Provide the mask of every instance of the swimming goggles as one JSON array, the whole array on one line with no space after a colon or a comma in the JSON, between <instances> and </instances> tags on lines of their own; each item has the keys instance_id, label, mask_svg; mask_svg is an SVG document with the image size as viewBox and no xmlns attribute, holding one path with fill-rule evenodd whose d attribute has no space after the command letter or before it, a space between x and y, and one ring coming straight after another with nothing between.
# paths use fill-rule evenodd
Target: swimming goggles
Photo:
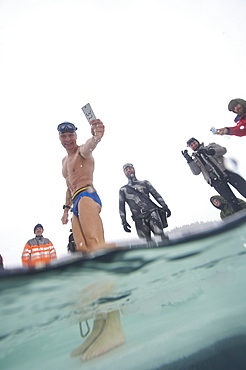
<instances>
[{"instance_id":1,"label":"swimming goggles","mask_svg":"<svg viewBox=\"0 0 246 370\"><path fill-rule=\"evenodd\" d=\"M77 129L74 124L73 124L69 122L64 122L60 124L59 124L57 128L58 131L61 132L73 132L77 130Z\"/></svg>"}]
</instances>

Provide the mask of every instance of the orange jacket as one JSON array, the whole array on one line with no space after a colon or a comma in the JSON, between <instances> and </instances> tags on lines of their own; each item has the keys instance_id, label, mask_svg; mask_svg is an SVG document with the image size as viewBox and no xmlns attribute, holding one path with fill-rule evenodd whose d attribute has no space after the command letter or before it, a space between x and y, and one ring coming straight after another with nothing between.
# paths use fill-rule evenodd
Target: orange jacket
<instances>
[{"instance_id":1,"label":"orange jacket","mask_svg":"<svg viewBox=\"0 0 246 370\"><path fill-rule=\"evenodd\" d=\"M56 259L57 258L55 248L54 248L52 243L49 239L45 238L42 236L38 237L36 237L28 241L25 245L22 255L22 263L24 267L34 267L38 265L42 266L45 265L49 264L52 259Z\"/></svg>"}]
</instances>

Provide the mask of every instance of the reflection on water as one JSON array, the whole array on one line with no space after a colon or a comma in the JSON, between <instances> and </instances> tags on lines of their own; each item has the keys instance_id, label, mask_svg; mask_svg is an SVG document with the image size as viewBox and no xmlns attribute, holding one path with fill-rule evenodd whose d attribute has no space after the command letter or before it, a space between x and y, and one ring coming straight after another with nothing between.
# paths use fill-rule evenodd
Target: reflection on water
<instances>
[{"instance_id":1,"label":"reflection on water","mask_svg":"<svg viewBox=\"0 0 246 370\"><path fill-rule=\"evenodd\" d=\"M245 275L246 255L245 245L246 227L244 222L226 232L212 234L207 238L192 239L169 246L156 245L152 248L143 247L128 249L101 255L94 259L78 260L69 266L64 265L53 271L46 271L31 275L4 276L0 279L1 297L1 317L0 366L4 369L44 369L48 368L71 369L80 369L82 365L89 369L243 369L246 365L246 322L245 318L246 310ZM80 335L80 322L84 329L87 321L91 330L85 338ZM100 357L92 358L108 351Z\"/></svg>"}]
</instances>

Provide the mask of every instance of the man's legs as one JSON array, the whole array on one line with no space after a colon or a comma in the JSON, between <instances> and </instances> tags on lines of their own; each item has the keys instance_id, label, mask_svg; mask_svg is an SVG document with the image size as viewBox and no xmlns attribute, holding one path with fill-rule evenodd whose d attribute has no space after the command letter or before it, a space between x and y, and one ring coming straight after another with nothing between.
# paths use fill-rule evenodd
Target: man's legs
<instances>
[{"instance_id":1,"label":"man's legs","mask_svg":"<svg viewBox=\"0 0 246 370\"><path fill-rule=\"evenodd\" d=\"M245 198L246 198L246 183L245 179L236 173L232 172L227 170L228 171L225 171L228 177L228 182L235 188L236 188L239 193Z\"/></svg>"},{"instance_id":2,"label":"man's legs","mask_svg":"<svg viewBox=\"0 0 246 370\"><path fill-rule=\"evenodd\" d=\"M80 355L86 351L101 333L102 332L106 322L106 319L104 319L103 315L98 315L98 317L94 320L93 327L92 331L86 340L77 348L71 352L70 356L73 357Z\"/></svg>"},{"instance_id":3,"label":"man's legs","mask_svg":"<svg viewBox=\"0 0 246 370\"><path fill-rule=\"evenodd\" d=\"M136 219L135 221L135 225L138 236L141 239L145 239L147 242L151 241L151 234L150 229L145 219L141 218L142 219Z\"/></svg>"},{"instance_id":4,"label":"man's legs","mask_svg":"<svg viewBox=\"0 0 246 370\"><path fill-rule=\"evenodd\" d=\"M121 323L120 318L120 314L118 310L114 310L116 311L109 312L107 315L105 324L101 333L86 351L81 355L81 360L89 360L93 358L103 354L116 347L124 343L125 341L125 335Z\"/></svg>"},{"instance_id":5,"label":"man's legs","mask_svg":"<svg viewBox=\"0 0 246 370\"><path fill-rule=\"evenodd\" d=\"M125 336L123 328L120 319L120 312L117 310L107 313L105 319L102 315L98 315L97 319L95 319L92 332L86 340L82 344L82 345L75 349L70 355L72 357L80 355L81 361L89 360L95 357L99 356L120 345L125 342Z\"/></svg>"},{"instance_id":6,"label":"man's legs","mask_svg":"<svg viewBox=\"0 0 246 370\"><path fill-rule=\"evenodd\" d=\"M99 214L101 210L101 206L96 202L89 197L85 196L80 199L78 206L79 222L82 233L83 238L84 236L85 245L89 252L97 249L96 246L105 244L104 237L104 233L102 221Z\"/></svg>"},{"instance_id":7,"label":"man's legs","mask_svg":"<svg viewBox=\"0 0 246 370\"><path fill-rule=\"evenodd\" d=\"M89 251L87 247L83 233L80 225L79 218L74 215L73 214L72 221L72 230L74 239L76 246L77 251L85 252L88 253Z\"/></svg>"},{"instance_id":8,"label":"man's legs","mask_svg":"<svg viewBox=\"0 0 246 370\"><path fill-rule=\"evenodd\" d=\"M160 236L162 240L167 239L168 237L164 235L163 227L161 219L158 211L153 211L150 216L150 220L149 222L151 231L152 231L154 235L159 236Z\"/></svg>"},{"instance_id":9,"label":"man's legs","mask_svg":"<svg viewBox=\"0 0 246 370\"><path fill-rule=\"evenodd\" d=\"M237 198L228 185L225 181L216 180L212 180L212 185L221 196L230 204L234 211L235 212L237 212L241 210L242 208Z\"/></svg>"}]
</instances>

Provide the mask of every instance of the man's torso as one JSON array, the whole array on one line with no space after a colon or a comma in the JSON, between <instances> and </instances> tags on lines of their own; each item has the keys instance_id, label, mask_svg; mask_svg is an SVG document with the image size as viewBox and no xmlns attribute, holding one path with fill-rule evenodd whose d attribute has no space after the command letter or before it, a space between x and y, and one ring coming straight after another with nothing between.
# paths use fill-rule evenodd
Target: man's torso
<instances>
[{"instance_id":1,"label":"man's torso","mask_svg":"<svg viewBox=\"0 0 246 370\"><path fill-rule=\"evenodd\" d=\"M62 173L66 181L68 187L72 195L73 195L75 191L87 185L93 185L94 160L92 156L86 159L81 156L79 152L79 147L75 154L66 156L63 160L62 165Z\"/></svg>"}]
</instances>

